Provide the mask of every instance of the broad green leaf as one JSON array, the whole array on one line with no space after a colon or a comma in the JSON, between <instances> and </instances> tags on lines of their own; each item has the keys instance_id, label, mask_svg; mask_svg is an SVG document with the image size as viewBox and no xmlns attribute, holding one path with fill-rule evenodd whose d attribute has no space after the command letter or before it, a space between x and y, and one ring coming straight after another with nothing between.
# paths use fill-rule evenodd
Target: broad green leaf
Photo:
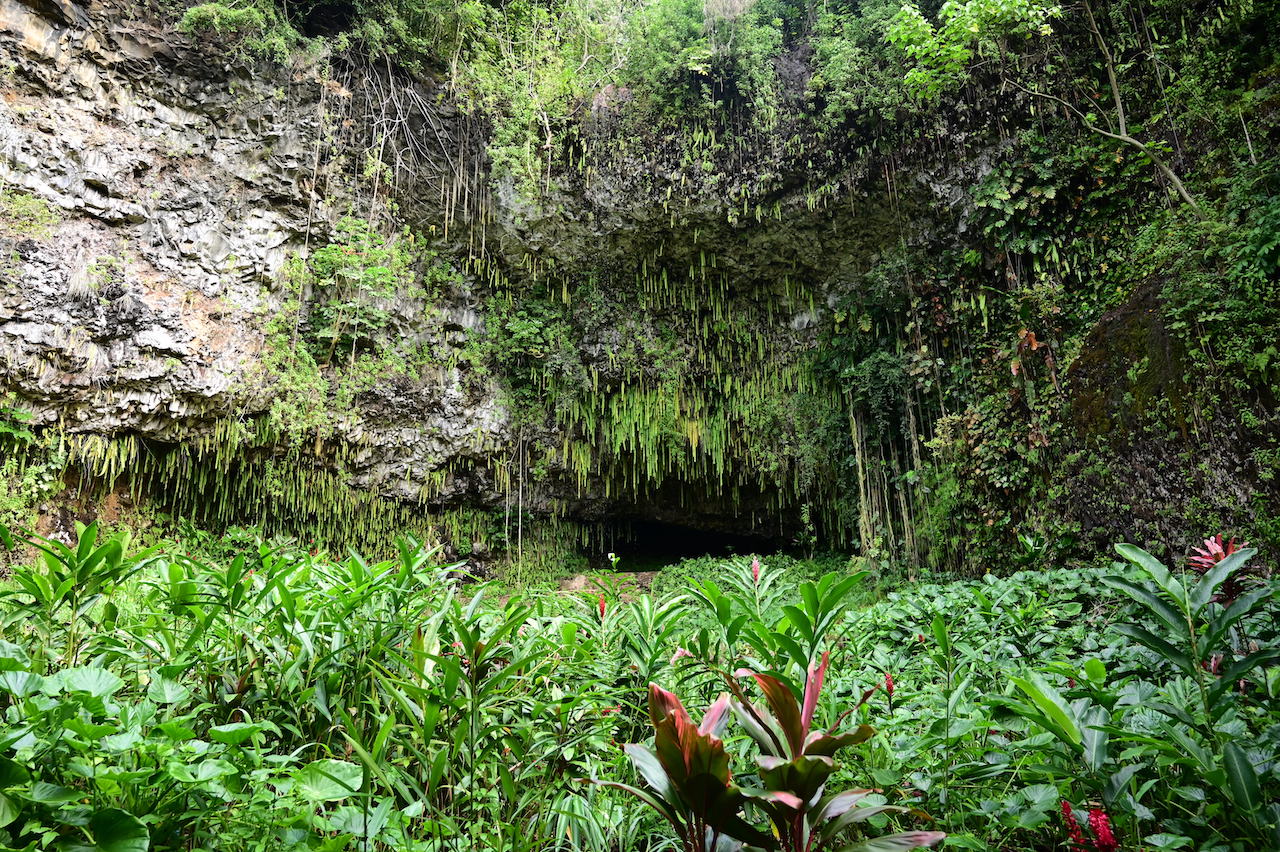
<instances>
[{"instance_id":1,"label":"broad green leaf","mask_svg":"<svg viewBox=\"0 0 1280 852\"><path fill-rule=\"evenodd\" d=\"M1202 642L1205 653L1211 653L1218 650L1228 632L1235 624L1258 608L1261 603L1275 594L1269 586L1263 586L1242 594L1210 623L1209 629Z\"/></svg>"},{"instance_id":2,"label":"broad green leaf","mask_svg":"<svg viewBox=\"0 0 1280 852\"><path fill-rule=\"evenodd\" d=\"M75 555L77 561L84 561L92 551L96 543L98 528L98 523L95 521L82 528L77 521L78 535L77 548Z\"/></svg>"},{"instance_id":3,"label":"broad green leaf","mask_svg":"<svg viewBox=\"0 0 1280 852\"><path fill-rule=\"evenodd\" d=\"M1042 811L1049 810L1056 808L1060 801L1060 795L1056 786L1048 784L1039 784L1026 787L1020 792L1030 808Z\"/></svg>"},{"instance_id":4,"label":"broad green leaf","mask_svg":"<svg viewBox=\"0 0 1280 852\"><path fill-rule=\"evenodd\" d=\"M1157 585L1175 600L1181 602L1186 601L1186 592L1183 584L1174 579L1166 566L1159 560L1146 551L1131 544L1123 543L1115 545L1115 549L1123 558L1145 570L1150 575Z\"/></svg>"},{"instance_id":5,"label":"broad green leaf","mask_svg":"<svg viewBox=\"0 0 1280 852\"><path fill-rule=\"evenodd\" d=\"M1127 788L1131 779L1143 768L1143 764L1131 764L1121 768L1110 776L1106 782L1103 793L1104 802L1110 804Z\"/></svg>"},{"instance_id":6,"label":"broad green leaf","mask_svg":"<svg viewBox=\"0 0 1280 852\"><path fill-rule=\"evenodd\" d=\"M339 800L352 795L360 790L363 779L363 771L359 765L334 759L320 759L303 767L294 774L298 792L306 799L317 802Z\"/></svg>"},{"instance_id":7,"label":"broad green leaf","mask_svg":"<svg viewBox=\"0 0 1280 852\"><path fill-rule=\"evenodd\" d=\"M9 758L0 756L0 791L27 783L30 779L30 774L22 765Z\"/></svg>"},{"instance_id":8,"label":"broad green leaf","mask_svg":"<svg viewBox=\"0 0 1280 852\"><path fill-rule=\"evenodd\" d=\"M1144 628L1130 624L1120 624L1115 626L1116 632L1134 639L1154 651L1160 656L1190 676L1194 675L1196 666L1190 655L1180 650L1167 641Z\"/></svg>"},{"instance_id":9,"label":"broad green leaf","mask_svg":"<svg viewBox=\"0 0 1280 852\"><path fill-rule=\"evenodd\" d=\"M31 695L42 689L45 684L45 679L36 674L22 671L0 671L0 691L8 692L18 698L23 698Z\"/></svg>"},{"instance_id":10,"label":"broad green leaf","mask_svg":"<svg viewBox=\"0 0 1280 852\"><path fill-rule=\"evenodd\" d=\"M1192 838L1181 835L1177 835L1165 833L1160 833L1146 836L1143 839L1157 850L1174 850L1186 848L1192 846L1195 842Z\"/></svg>"},{"instance_id":11,"label":"broad green leaf","mask_svg":"<svg viewBox=\"0 0 1280 852\"><path fill-rule=\"evenodd\" d=\"M62 670L57 676L64 690L71 692L84 692L96 698L107 698L123 688L125 682L112 672L97 667L83 666Z\"/></svg>"},{"instance_id":12,"label":"broad green leaf","mask_svg":"<svg viewBox=\"0 0 1280 852\"><path fill-rule=\"evenodd\" d=\"M1082 736L1078 725L1070 713L1066 703L1062 696L1037 673L1032 672L1026 678L1011 676L1010 680L1027 695L1046 717L1055 723L1061 730L1071 744L1078 747L1082 745Z\"/></svg>"},{"instance_id":13,"label":"broad green leaf","mask_svg":"<svg viewBox=\"0 0 1280 852\"><path fill-rule=\"evenodd\" d=\"M623 748L636 770L650 787L661 797L665 799L670 797L671 793L670 779L655 755L645 747L634 744L628 744Z\"/></svg>"},{"instance_id":14,"label":"broad green leaf","mask_svg":"<svg viewBox=\"0 0 1280 852\"><path fill-rule=\"evenodd\" d=\"M31 790L23 796L29 800L43 804L63 804L76 801L87 796L87 794L68 787L53 784L46 782L40 781L33 784Z\"/></svg>"},{"instance_id":15,"label":"broad green leaf","mask_svg":"<svg viewBox=\"0 0 1280 852\"><path fill-rule=\"evenodd\" d=\"M1103 728L1110 723L1110 715L1104 707L1094 706L1084 716L1081 733L1086 765L1093 772L1099 772L1108 760L1109 733Z\"/></svg>"},{"instance_id":16,"label":"broad green leaf","mask_svg":"<svg viewBox=\"0 0 1280 852\"><path fill-rule=\"evenodd\" d=\"M88 827L95 843L95 848L101 852L147 852L150 846L148 829L138 818L118 808L108 808L94 812L90 818Z\"/></svg>"},{"instance_id":17,"label":"broad green leaf","mask_svg":"<svg viewBox=\"0 0 1280 852\"><path fill-rule=\"evenodd\" d=\"M1259 665L1269 664L1280 660L1280 649L1268 648L1251 654L1226 666L1221 670L1217 682L1210 688L1209 693L1210 703L1216 705L1221 697L1228 691L1236 687L1239 680ZM1226 708L1215 708L1219 713Z\"/></svg>"},{"instance_id":18,"label":"broad green leaf","mask_svg":"<svg viewBox=\"0 0 1280 852\"><path fill-rule=\"evenodd\" d=\"M947 630L945 621L942 615L938 614L933 619L931 625L931 630L938 645L943 654L949 656L951 652L951 645Z\"/></svg>"},{"instance_id":19,"label":"broad green leaf","mask_svg":"<svg viewBox=\"0 0 1280 852\"><path fill-rule=\"evenodd\" d=\"M1102 661L1096 658L1091 658L1084 663L1083 670L1085 675L1093 686L1101 686L1105 684L1107 676L1106 666Z\"/></svg>"},{"instance_id":20,"label":"broad green leaf","mask_svg":"<svg viewBox=\"0 0 1280 852\"><path fill-rule=\"evenodd\" d=\"M1223 558L1205 573L1191 589L1190 600L1193 608L1197 612L1209 603L1223 582L1234 572L1241 567L1257 553L1256 549L1245 548Z\"/></svg>"},{"instance_id":21,"label":"broad green leaf","mask_svg":"<svg viewBox=\"0 0 1280 852\"><path fill-rule=\"evenodd\" d=\"M250 723L240 722L216 726L209 729L209 738L217 742L232 745L238 745L248 740L256 734L260 733L265 727L262 723Z\"/></svg>"},{"instance_id":22,"label":"broad green leaf","mask_svg":"<svg viewBox=\"0 0 1280 852\"><path fill-rule=\"evenodd\" d=\"M0 640L0 671L26 671L30 664L30 659L25 649L8 641Z\"/></svg>"},{"instance_id":23,"label":"broad green leaf","mask_svg":"<svg viewBox=\"0 0 1280 852\"><path fill-rule=\"evenodd\" d=\"M1179 725L1168 723L1161 726L1168 738L1174 742L1170 745L1177 747L1169 749L1193 760L1198 771L1206 774L1216 772L1217 768L1213 754L1200 743L1193 739L1188 730Z\"/></svg>"},{"instance_id":24,"label":"broad green leaf","mask_svg":"<svg viewBox=\"0 0 1280 852\"><path fill-rule=\"evenodd\" d=\"M171 720L166 722L156 725L156 729L166 737L175 741L184 741L192 739L196 737L196 731L185 723L175 720Z\"/></svg>"},{"instance_id":25,"label":"broad green leaf","mask_svg":"<svg viewBox=\"0 0 1280 852\"><path fill-rule=\"evenodd\" d=\"M206 759L196 764L192 779L197 782L203 782L234 774L238 771L236 767L228 761L220 759Z\"/></svg>"},{"instance_id":26,"label":"broad green leaf","mask_svg":"<svg viewBox=\"0 0 1280 852\"><path fill-rule=\"evenodd\" d=\"M1137 602L1143 605L1164 624L1167 629L1184 641L1189 637L1187 624L1185 616L1149 588L1121 578L1106 577L1102 579L1105 584L1123 592Z\"/></svg>"},{"instance_id":27,"label":"broad green leaf","mask_svg":"<svg viewBox=\"0 0 1280 852\"><path fill-rule=\"evenodd\" d=\"M89 722L82 718L77 717L69 720L65 723L65 728L73 733L77 734L85 740L95 742L109 735L116 733L120 729L114 724L96 724Z\"/></svg>"},{"instance_id":28,"label":"broad green leaf","mask_svg":"<svg viewBox=\"0 0 1280 852\"><path fill-rule=\"evenodd\" d=\"M0 792L0 828L3 828L17 819L21 813L21 809L15 800L2 792Z\"/></svg>"},{"instance_id":29,"label":"broad green leaf","mask_svg":"<svg viewBox=\"0 0 1280 852\"><path fill-rule=\"evenodd\" d=\"M820 836L823 840L828 842L852 825L862 823L882 813L907 811L905 807L883 804L877 804L861 807L851 808L835 818L820 832Z\"/></svg>"},{"instance_id":30,"label":"broad green leaf","mask_svg":"<svg viewBox=\"0 0 1280 852\"><path fill-rule=\"evenodd\" d=\"M1236 805L1247 812L1253 812L1261 805L1262 799L1259 782L1255 769L1244 750L1234 741L1229 741L1223 748L1223 762L1233 799Z\"/></svg>"},{"instance_id":31,"label":"broad green leaf","mask_svg":"<svg viewBox=\"0 0 1280 852\"><path fill-rule=\"evenodd\" d=\"M190 698L191 692L187 687L176 681L164 677L160 677L151 681L148 686L147 697L157 704L174 704L184 702Z\"/></svg>"}]
</instances>

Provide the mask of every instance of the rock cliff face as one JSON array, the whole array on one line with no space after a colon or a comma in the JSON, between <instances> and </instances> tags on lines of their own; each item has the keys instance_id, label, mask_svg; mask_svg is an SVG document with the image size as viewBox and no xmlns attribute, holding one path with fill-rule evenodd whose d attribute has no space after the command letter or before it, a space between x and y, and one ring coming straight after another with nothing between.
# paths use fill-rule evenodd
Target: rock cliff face
<instances>
[{"instance_id":1,"label":"rock cliff face","mask_svg":"<svg viewBox=\"0 0 1280 852\"><path fill-rule=\"evenodd\" d=\"M5 263L0 268L0 386L34 414L34 424L81 436L132 437L169 446L209 440L230 421L247 423L265 414L288 387L262 370L271 345L265 330L291 296L281 285L283 265L324 243L344 210L378 204L377 190L348 179L380 133L395 136L402 153L385 191L397 204L396 218L420 232L459 271L478 256L504 272L516 288L536 265L631 282L645 258L690 271L711 258L726 297L770 315L762 327L785 353L812 349L833 302L870 263L904 211L880 191L870 191L832 211L807 207L803 189L778 185L774 220L725 215L732 188L696 189L703 172L697 165L652 170L653 157L615 158L608 173L591 181L568 176L535 208L508 191L490 192L474 127L419 83L405 90L393 113L376 74L321 75L319 58L286 68L229 59L233 52L197 44L154 16L103 3L84 6L52 0L2 0L0 30L6 60L0 116L0 187L38 211L25 213L12 202L0 223ZM342 447L342 481L380 496L434 506L500 507L512 503L520 439L557 443L546 423L516 428L499 380L456 357L485 322L479 276L467 271L426 303L410 298L394 306L391 324L400 351L430 351L432 363L418 374L362 386L325 431L324 447ZM540 485L518 495L525 507L595 522L608 518L657 519L717 530L786 536L796 517L772 518L768 485L743 487L732 506L715 498L681 498L686 482L668 481L641 493L572 475L562 458L545 466ZM577 343L581 362L606 386L622 380L614 355L633 335L661 336L647 312L599 326ZM689 180L690 197L673 213L663 201ZM780 295L787 278L806 282L804 294ZM699 321L696 313L661 317L670 326ZM318 451L306 464L332 465L332 454ZM601 145L612 131L596 127Z\"/></svg>"},{"instance_id":2,"label":"rock cliff face","mask_svg":"<svg viewBox=\"0 0 1280 852\"><path fill-rule=\"evenodd\" d=\"M1058 196L1044 217L1073 221L1069 171L1010 203L995 230L982 224L977 193L990 175L1005 175L995 194L1022 191L1015 125L990 132L991 102L957 103L901 135L901 147L882 157L848 142L777 145L778 138L727 147L690 133L634 139L614 104L583 106L570 150L546 153L556 173L531 199L490 179L485 153L487 127L429 82L335 56L298 57L290 66L245 62L224 45L203 44L175 30L171 12L72 0L0 0L0 412L12 402L107 483L140 471L191 511L215 506L218 522L275 520L290 530L366 528L365 541L452 511L447 538L480 551L529 536L519 510L591 524L653 521L783 542L818 531L878 553L882 539L919 565L928 551L964 551L975 528L998 553L1027 521L1064 541L1134 539L1171 548L1206 504L1222 529L1249 515L1274 478L1249 459L1262 440L1196 414L1157 283L1125 281L1131 304L1072 322L1071 365L1056 373L1049 341L1074 309L1062 280L1031 274L1003 232L1009 215ZM295 265L335 242L347 214L419 234L419 280L383 305L373 373L330 355L306 377L281 365L323 301ZM1177 442L1152 426L1154 409L1169 413ZM970 506L963 535L946 514ZM1190 479L1204 499L1178 491Z\"/></svg>"},{"instance_id":3,"label":"rock cliff face","mask_svg":"<svg viewBox=\"0 0 1280 852\"><path fill-rule=\"evenodd\" d=\"M321 190L341 159L341 147L324 143L323 101L352 97L337 82L320 80L314 68L245 68L148 18L108 5L5 1L0 7L0 188L37 209L34 219L10 204L0 224L0 388L17 394L39 426L59 426L71 433L139 436L163 442L187 441L227 418L249 419L267 410L277 390L261 373L264 322L280 308L279 273L286 260L322 240L347 199ZM392 384L366 395L361 404L371 415L337 422L335 439L361 447L348 460L350 480L392 496L417 494L423 476L448 461L486 453L507 440L506 416L493 383L463 381L456 369L438 369L424 382ZM412 329L416 341L445 349L462 345L465 329L482 322L463 283ZM420 199L415 206L424 220L432 213ZM458 481L460 492L483 486Z\"/></svg>"}]
</instances>

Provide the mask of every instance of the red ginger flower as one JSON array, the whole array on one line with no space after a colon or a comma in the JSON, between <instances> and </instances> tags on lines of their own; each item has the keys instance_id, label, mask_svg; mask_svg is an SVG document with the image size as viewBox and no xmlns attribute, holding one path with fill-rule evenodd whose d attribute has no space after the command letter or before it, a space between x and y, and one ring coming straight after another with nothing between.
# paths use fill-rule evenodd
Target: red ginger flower
<instances>
[{"instance_id":1,"label":"red ginger flower","mask_svg":"<svg viewBox=\"0 0 1280 852\"><path fill-rule=\"evenodd\" d=\"M751 569L753 578L753 582L758 584L761 571L761 565L758 558L753 558L751 565Z\"/></svg>"},{"instance_id":2,"label":"red ginger flower","mask_svg":"<svg viewBox=\"0 0 1280 852\"><path fill-rule=\"evenodd\" d=\"M607 607L604 595L600 594L598 597L598 608L599 616L602 620L605 618Z\"/></svg>"},{"instance_id":3,"label":"red ginger flower","mask_svg":"<svg viewBox=\"0 0 1280 852\"><path fill-rule=\"evenodd\" d=\"M1188 558L1189 566L1198 573L1203 573L1228 556L1244 547L1248 547L1248 541L1238 546L1234 537L1224 544L1223 538L1220 533L1204 540L1204 548L1193 548L1196 554Z\"/></svg>"},{"instance_id":4,"label":"red ginger flower","mask_svg":"<svg viewBox=\"0 0 1280 852\"><path fill-rule=\"evenodd\" d=\"M1248 541L1238 544L1234 537L1224 543L1222 535L1218 534L1204 540L1204 548L1193 547L1194 555L1188 557L1188 568L1198 574L1203 575L1224 559L1236 552L1250 546ZM1250 573L1257 573L1256 569L1242 568L1237 570L1223 581L1212 600L1226 606L1233 602L1244 590L1243 577Z\"/></svg>"},{"instance_id":5,"label":"red ginger flower","mask_svg":"<svg viewBox=\"0 0 1280 852\"><path fill-rule=\"evenodd\" d=\"M1091 809L1088 818L1089 824L1095 836L1094 849L1098 852L1115 852L1120 846L1112 831L1107 813L1100 809Z\"/></svg>"},{"instance_id":6,"label":"red ginger flower","mask_svg":"<svg viewBox=\"0 0 1280 852\"><path fill-rule=\"evenodd\" d=\"M895 689L895 683L892 675L886 672L884 678L886 692L889 697L893 696Z\"/></svg>"},{"instance_id":7,"label":"red ginger flower","mask_svg":"<svg viewBox=\"0 0 1280 852\"><path fill-rule=\"evenodd\" d=\"M1084 836L1080 826L1075 816L1071 804L1066 800L1062 800L1061 805L1061 809L1066 826L1069 839L1074 848L1080 849L1084 849Z\"/></svg>"}]
</instances>

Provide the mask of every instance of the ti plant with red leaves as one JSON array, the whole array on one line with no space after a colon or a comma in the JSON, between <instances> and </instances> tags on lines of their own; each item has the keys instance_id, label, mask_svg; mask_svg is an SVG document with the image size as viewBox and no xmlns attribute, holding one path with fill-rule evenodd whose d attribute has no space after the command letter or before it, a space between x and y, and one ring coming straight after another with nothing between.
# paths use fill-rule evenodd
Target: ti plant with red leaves
<instances>
[{"instance_id":1,"label":"ti plant with red leaves","mask_svg":"<svg viewBox=\"0 0 1280 852\"><path fill-rule=\"evenodd\" d=\"M771 849L771 838L745 821L740 814L747 798L744 792L733 783L728 756L720 736L728 719L729 695L723 695L708 709L700 725L695 725L678 697L654 684L649 685L649 710L655 733L655 745L653 751L639 744L628 744L623 748L650 791L618 782L593 782L627 791L654 809L671 824L679 838L684 852L734 852L747 843Z\"/></svg>"},{"instance_id":2,"label":"ti plant with red leaves","mask_svg":"<svg viewBox=\"0 0 1280 852\"><path fill-rule=\"evenodd\" d=\"M883 812L906 812L907 808L879 803L874 790L858 789L828 794L825 785L836 768L835 755L842 748L867 741L876 731L865 723L845 732L815 729L814 719L830 657L824 651L821 661L808 669L802 704L786 684L771 675L741 670L735 675L752 677L764 694L766 708L753 703L735 680L728 680L735 697L731 705L740 723L759 747L759 774L763 788L743 790L769 818L777 848L789 852L810 852L839 848L843 852L889 852L934 846L946 836L940 832L908 832L873 838L840 847L837 840L847 830ZM865 692L858 706L868 699L875 689Z\"/></svg>"},{"instance_id":3,"label":"ti plant with red leaves","mask_svg":"<svg viewBox=\"0 0 1280 852\"><path fill-rule=\"evenodd\" d=\"M867 724L842 733L814 728L813 722L829 658L825 653L820 664L809 667L802 704L784 682L772 676L742 670L736 675L753 677L765 695L765 707L753 703L735 678L726 677L734 698L722 694L696 726L676 695L650 683L649 708L655 731L654 750L632 743L624 749L649 790L617 782L594 782L628 791L657 811L674 827L684 852L733 852L744 849L790 852L897 852L935 845L946 836L940 832L906 832L840 845L841 835L879 813L909 811L902 807L883 804L873 790L862 789L826 794L826 783L836 768L834 756L840 748L866 741L875 731ZM735 786L728 756L721 738L731 706L737 719L758 746L759 789ZM744 815L752 806L768 818L770 831L752 825ZM864 703L874 690L869 690L858 704Z\"/></svg>"}]
</instances>

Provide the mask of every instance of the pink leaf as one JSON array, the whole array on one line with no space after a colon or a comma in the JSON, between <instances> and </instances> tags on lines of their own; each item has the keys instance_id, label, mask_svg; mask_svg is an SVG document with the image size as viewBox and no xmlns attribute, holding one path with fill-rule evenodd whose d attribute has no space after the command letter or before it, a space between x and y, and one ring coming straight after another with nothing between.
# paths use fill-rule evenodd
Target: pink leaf
<instances>
[{"instance_id":1,"label":"pink leaf","mask_svg":"<svg viewBox=\"0 0 1280 852\"><path fill-rule=\"evenodd\" d=\"M824 651L821 663L815 667L811 665L809 671L805 689L803 710L801 719L803 732L806 736L810 730L818 699L829 663L829 652Z\"/></svg>"}]
</instances>

